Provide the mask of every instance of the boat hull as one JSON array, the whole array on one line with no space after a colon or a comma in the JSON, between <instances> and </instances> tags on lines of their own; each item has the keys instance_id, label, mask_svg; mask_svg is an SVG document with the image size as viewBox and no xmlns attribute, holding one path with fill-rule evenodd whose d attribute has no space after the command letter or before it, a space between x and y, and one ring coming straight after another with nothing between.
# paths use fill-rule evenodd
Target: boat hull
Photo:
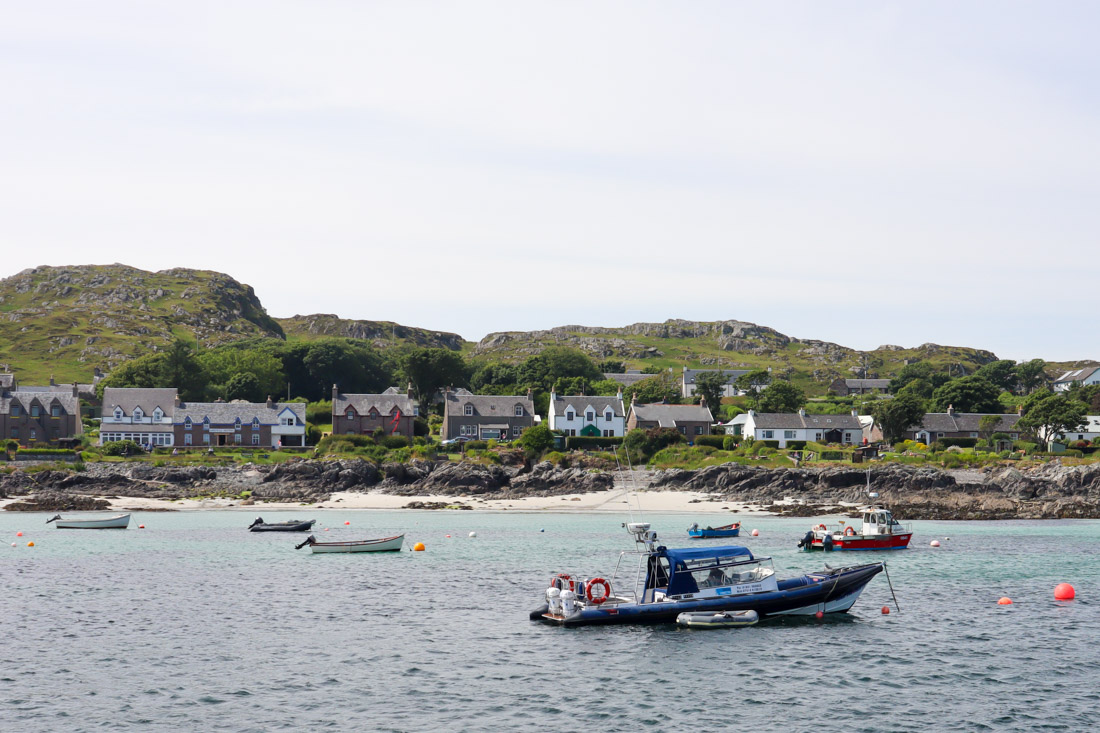
<instances>
[{"instance_id":1,"label":"boat hull","mask_svg":"<svg viewBox=\"0 0 1100 733\"><path fill-rule=\"evenodd\" d=\"M729 530L688 530L688 533L691 538L697 539L720 538L729 538L739 536L740 528Z\"/></svg>"},{"instance_id":2,"label":"boat hull","mask_svg":"<svg viewBox=\"0 0 1100 733\"><path fill-rule=\"evenodd\" d=\"M130 514L125 514L99 519L90 519L56 520L53 525L59 529L123 529L127 528L130 520Z\"/></svg>"},{"instance_id":3,"label":"boat hull","mask_svg":"<svg viewBox=\"0 0 1100 733\"><path fill-rule=\"evenodd\" d=\"M843 613L849 610L868 582L883 569L883 563L872 563L779 581L778 590L747 594L739 596L640 604L632 602L616 604L609 603L593 608L584 608L567 617L551 616L546 605L530 613L530 619L565 626L599 625L633 623L671 623L682 613L741 611L754 610L761 618L774 615L795 615L814 614L819 611L826 613Z\"/></svg>"},{"instance_id":4,"label":"boat hull","mask_svg":"<svg viewBox=\"0 0 1100 733\"><path fill-rule=\"evenodd\" d=\"M893 550L906 549L911 541L912 532L893 535L865 536L845 536L839 540L834 539L833 546L833 551L884 550ZM809 550L823 550L821 538L815 537Z\"/></svg>"},{"instance_id":5,"label":"boat hull","mask_svg":"<svg viewBox=\"0 0 1100 733\"><path fill-rule=\"evenodd\" d=\"M315 543L310 546L312 552L316 554L335 553L387 552L401 550L404 542L404 535L374 540L328 543Z\"/></svg>"},{"instance_id":6,"label":"boat hull","mask_svg":"<svg viewBox=\"0 0 1100 733\"><path fill-rule=\"evenodd\" d=\"M309 531L317 521L315 520L300 522L294 522L270 524L261 524L255 525L249 528L251 532L300 532Z\"/></svg>"}]
</instances>

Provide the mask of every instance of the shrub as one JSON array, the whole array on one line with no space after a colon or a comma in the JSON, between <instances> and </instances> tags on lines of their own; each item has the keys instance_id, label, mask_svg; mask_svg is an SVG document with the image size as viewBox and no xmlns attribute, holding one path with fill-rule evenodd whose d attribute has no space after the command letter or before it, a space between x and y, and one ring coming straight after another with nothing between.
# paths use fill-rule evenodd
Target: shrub
<instances>
[{"instance_id":1,"label":"shrub","mask_svg":"<svg viewBox=\"0 0 1100 733\"><path fill-rule=\"evenodd\" d=\"M622 444L625 441L623 437L581 436L570 436L566 438L565 445L566 449L570 450L585 449L606 450Z\"/></svg>"},{"instance_id":2,"label":"shrub","mask_svg":"<svg viewBox=\"0 0 1100 733\"><path fill-rule=\"evenodd\" d=\"M328 424L332 423L332 404L330 400L323 400L321 401L308 403L306 410L306 419L307 423L320 424Z\"/></svg>"},{"instance_id":3,"label":"shrub","mask_svg":"<svg viewBox=\"0 0 1100 733\"><path fill-rule=\"evenodd\" d=\"M554 465L564 467L569 467L569 458L564 453L553 451L544 455L544 459Z\"/></svg>"},{"instance_id":4,"label":"shrub","mask_svg":"<svg viewBox=\"0 0 1100 733\"><path fill-rule=\"evenodd\" d=\"M411 450L406 444L402 447L391 451L385 458L389 461L400 463L404 463L408 461L411 454Z\"/></svg>"},{"instance_id":5,"label":"shrub","mask_svg":"<svg viewBox=\"0 0 1100 733\"><path fill-rule=\"evenodd\" d=\"M143 454L144 450L135 442L131 440L123 440L105 443L102 447L102 454L110 456L135 455Z\"/></svg>"},{"instance_id":6,"label":"shrub","mask_svg":"<svg viewBox=\"0 0 1100 733\"><path fill-rule=\"evenodd\" d=\"M421 436L426 437L431 435L432 431L428 420L420 416L416 416L413 421L413 432L414 436Z\"/></svg>"},{"instance_id":7,"label":"shrub","mask_svg":"<svg viewBox=\"0 0 1100 733\"><path fill-rule=\"evenodd\" d=\"M488 442L483 440L473 440L465 443L464 446L466 450L485 450L488 446Z\"/></svg>"},{"instance_id":8,"label":"shrub","mask_svg":"<svg viewBox=\"0 0 1100 733\"><path fill-rule=\"evenodd\" d=\"M535 456L539 455L553 447L555 437L553 433L546 424L541 423L525 429L516 441L516 444Z\"/></svg>"},{"instance_id":9,"label":"shrub","mask_svg":"<svg viewBox=\"0 0 1100 733\"><path fill-rule=\"evenodd\" d=\"M953 438L942 438L937 440L936 443L943 446L940 450L950 447L955 446L963 448L972 448L977 444L978 440L977 438L967 437L957 437Z\"/></svg>"},{"instance_id":10,"label":"shrub","mask_svg":"<svg viewBox=\"0 0 1100 733\"><path fill-rule=\"evenodd\" d=\"M802 450L806 448L808 441L802 440L794 440L790 441L787 441L787 448L794 450Z\"/></svg>"},{"instance_id":11,"label":"shrub","mask_svg":"<svg viewBox=\"0 0 1100 733\"><path fill-rule=\"evenodd\" d=\"M1013 442L1013 449L1023 451L1027 454L1033 454L1038 448L1038 444L1036 443L1019 440Z\"/></svg>"},{"instance_id":12,"label":"shrub","mask_svg":"<svg viewBox=\"0 0 1100 733\"><path fill-rule=\"evenodd\" d=\"M736 449L738 446L738 437L736 436L728 435L723 438L722 446L723 450L731 451Z\"/></svg>"},{"instance_id":13,"label":"shrub","mask_svg":"<svg viewBox=\"0 0 1100 733\"><path fill-rule=\"evenodd\" d=\"M778 449L779 445L779 440L761 440L755 443L762 445L772 448Z\"/></svg>"},{"instance_id":14,"label":"shrub","mask_svg":"<svg viewBox=\"0 0 1100 733\"><path fill-rule=\"evenodd\" d=\"M822 451L820 456L822 460L845 460L846 454L842 451Z\"/></svg>"},{"instance_id":15,"label":"shrub","mask_svg":"<svg viewBox=\"0 0 1100 733\"><path fill-rule=\"evenodd\" d=\"M398 449L406 447L409 445L408 439L403 436L397 435L387 435L380 440L380 444L387 449Z\"/></svg>"},{"instance_id":16,"label":"shrub","mask_svg":"<svg viewBox=\"0 0 1100 733\"><path fill-rule=\"evenodd\" d=\"M718 449L723 449L727 436L715 435L709 435L707 436L695 436L694 441L695 445L712 447Z\"/></svg>"}]
</instances>

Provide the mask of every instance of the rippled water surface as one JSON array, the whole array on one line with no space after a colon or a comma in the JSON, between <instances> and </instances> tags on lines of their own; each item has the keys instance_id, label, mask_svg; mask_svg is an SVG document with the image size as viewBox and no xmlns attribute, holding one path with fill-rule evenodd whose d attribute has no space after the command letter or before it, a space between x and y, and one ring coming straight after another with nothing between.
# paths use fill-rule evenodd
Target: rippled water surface
<instances>
[{"instance_id":1,"label":"rippled water surface","mask_svg":"<svg viewBox=\"0 0 1100 733\"><path fill-rule=\"evenodd\" d=\"M528 621L552 571L610 575L621 550L633 547L617 516L451 512L297 512L267 519L318 517L321 539L359 539L401 532L427 545L426 553L318 555L292 549L300 535L248 533L252 514L224 511L137 514L126 531L67 531L45 526L43 514L0 514L0 634L0 729L14 731L130 729L153 730L542 730L715 729L880 731L1084 729L1100 719L1099 522L916 522L913 550L885 554L901 610L884 617L879 608L893 603L885 575L875 577L850 614L825 619L772 619L746 629L688 630L673 626L560 629ZM742 539L757 555L771 555L781 576L880 557L877 553L801 554L793 547L811 520L749 519L762 535ZM689 516L647 515L667 545L685 545ZM1056 604L1051 589L1062 580L1075 584L1079 600ZM1005 594L1016 604L995 605Z\"/></svg>"}]
</instances>

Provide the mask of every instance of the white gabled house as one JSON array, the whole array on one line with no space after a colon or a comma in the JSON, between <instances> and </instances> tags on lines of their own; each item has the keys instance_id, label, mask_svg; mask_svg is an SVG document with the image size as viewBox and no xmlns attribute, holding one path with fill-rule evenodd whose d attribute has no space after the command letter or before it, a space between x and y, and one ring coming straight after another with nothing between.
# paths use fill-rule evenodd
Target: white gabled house
<instances>
[{"instance_id":1,"label":"white gabled house","mask_svg":"<svg viewBox=\"0 0 1100 733\"><path fill-rule=\"evenodd\" d=\"M625 435L626 414L621 388L615 397L599 396L561 396L552 391L550 397L548 420L549 428L569 436L621 437Z\"/></svg>"},{"instance_id":2,"label":"white gabled house","mask_svg":"<svg viewBox=\"0 0 1100 733\"><path fill-rule=\"evenodd\" d=\"M740 435L757 440L777 440L780 448L786 448L788 441L811 441L821 443L858 444L863 440L863 427L857 413L833 415L808 415L803 408L796 413L757 413L753 410L738 416L728 425L727 430L740 428ZM743 421L736 420L743 417Z\"/></svg>"},{"instance_id":3,"label":"white gabled house","mask_svg":"<svg viewBox=\"0 0 1100 733\"><path fill-rule=\"evenodd\" d=\"M1085 386L1096 384L1100 384L1100 367L1087 367L1087 368L1072 370L1067 372L1052 383L1052 387L1053 391L1058 392L1067 391L1075 384L1079 384Z\"/></svg>"}]
</instances>

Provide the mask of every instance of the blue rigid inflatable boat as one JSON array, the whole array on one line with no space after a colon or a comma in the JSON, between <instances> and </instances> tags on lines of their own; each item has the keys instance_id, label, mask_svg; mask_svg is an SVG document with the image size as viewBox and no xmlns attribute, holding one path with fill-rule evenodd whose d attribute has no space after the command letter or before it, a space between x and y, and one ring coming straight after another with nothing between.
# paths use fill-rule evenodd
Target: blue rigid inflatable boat
<instances>
[{"instance_id":1,"label":"blue rigid inflatable boat","mask_svg":"<svg viewBox=\"0 0 1100 733\"><path fill-rule=\"evenodd\" d=\"M563 626L633 623L672 623L682 613L741 611L753 610L762 618L777 615L813 615L817 613L845 613L851 608L868 582L884 568L881 562L825 570L789 579L777 580L770 558L755 558L747 547L719 546L673 549L658 545L656 535L645 522L625 525L642 548L637 552L621 554L620 561L629 554L639 555L638 577L643 581L628 593L612 593L615 574L610 582L602 578L576 579L564 574L555 575L546 591L546 603L529 614L530 619Z\"/></svg>"}]
</instances>

